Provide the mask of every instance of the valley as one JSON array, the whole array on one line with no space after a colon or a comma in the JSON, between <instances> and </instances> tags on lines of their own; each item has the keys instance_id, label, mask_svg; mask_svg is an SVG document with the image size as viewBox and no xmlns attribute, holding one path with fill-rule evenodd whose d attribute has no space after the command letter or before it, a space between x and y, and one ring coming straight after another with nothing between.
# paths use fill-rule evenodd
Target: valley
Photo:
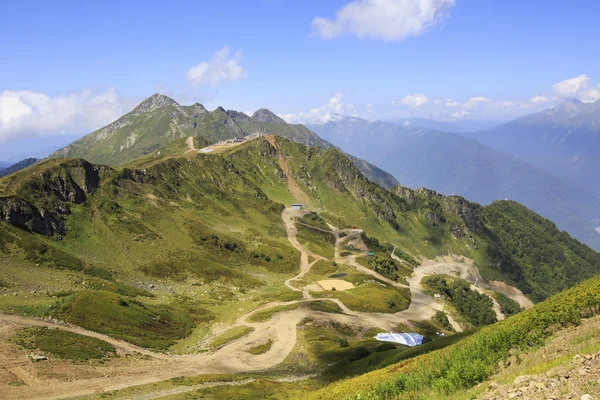
<instances>
[{"instance_id":1,"label":"valley","mask_svg":"<svg viewBox=\"0 0 600 400\"><path fill-rule=\"evenodd\" d=\"M429 261L425 267L408 280L412 300L409 309L393 314L372 314L352 311L337 299L321 300L312 296L320 293L310 291L306 288L298 289L292 283L304 277L315 263L326 258L305 250L296 238L295 220L308 212L285 209L282 214L289 241L300 253L300 273L284 282L289 288L302 293L302 299L284 302L271 302L241 316L234 323L218 330L208 337L205 342L225 331L241 327L249 327L253 329L250 333L209 352L192 355L171 355L150 351L113 338L72 325L45 319L32 318L0 314L0 330L5 336L19 326L31 326L62 330L102 340L114 346L120 356L133 356L125 365L112 361L108 367L97 366L94 373L81 381L72 376L68 381L36 377L40 372L37 365L27 365L26 356L22 355L20 361L8 357L1 367L12 373L17 368L26 370L17 374L36 378L27 379L23 386L2 388L6 398L15 399L45 398L50 399L87 395L100 391L112 391L161 381L182 376L197 376L203 374L236 374L263 371L281 364L292 350L296 341L296 326L304 318L321 319L368 328L393 329L401 323L410 324L416 321L429 319L436 310L443 310L444 306L422 291L421 278L429 274L455 272L460 276L468 276L472 267L464 263L444 261L440 263ZM341 308L341 314L330 314L303 308L277 312L268 320L262 323L252 322L252 316L264 311L292 305L330 300ZM340 256L340 239L336 244L336 262L367 271L377 280L384 282L390 281L358 264L354 255L346 258ZM249 354L247 348L268 341L272 342L269 351L260 355ZM85 366L59 366L70 371L61 371L62 375L77 375L79 370L87 370ZM462 329L458 323L450 319L454 329L458 331ZM140 398L155 398L151 393ZM335 230L337 236L344 231ZM246 379L239 384L249 383ZM162 396L172 392L157 394ZM193 386L190 391L199 389ZM402 287L406 286L391 282Z\"/></svg>"},{"instance_id":2,"label":"valley","mask_svg":"<svg viewBox=\"0 0 600 400\"><path fill-rule=\"evenodd\" d=\"M597 45L599 2L537 2L444 0L228 1L129 2L3 2L0 68L0 400L600 400L600 88Z\"/></svg>"},{"instance_id":3,"label":"valley","mask_svg":"<svg viewBox=\"0 0 600 400\"><path fill-rule=\"evenodd\" d=\"M479 287L489 287L474 261L464 256L436 256L425 243L415 246L414 238L403 238L367 209L355 208L351 217L334 204L344 198L346 211L356 207L352 196L339 185L365 185L373 196L388 196L384 190L362 179L351 163L330 170L340 172L340 182L330 177L322 181L315 172L305 172L297 163L302 153L311 150L270 135L206 156L194 148L182 149L183 158L141 159L136 170L127 170L125 183L100 175L117 176L123 172L68 162L57 165L53 160L40 166L42 179L71 182L70 191L88 188L82 205L72 205L66 221L70 229L62 239L35 239L34 225L25 225L22 232L3 222L5 242L3 262L19 264L32 275L4 275L5 292L0 301L3 312L0 323L6 357L2 367L12 377L2 389L8 398L62 398L66 396L91 396L99 392L130 393L141 389L144 399L187 392L182 388L154 392L152 388L182 377L200 379L205 374L210 382L190 386L189 391L221 385L246 385L260 378L282 383L306 378L307 385L323 385L315 381L315 371L328 371L336 362L321 360L317 347L308 346L301 327L312 326L337 332L326 347L341 355L376 346L373 333L394 330L422 331L436 339L436 332L460 332L470 326L448 301L436 297L422 285L423 278L438 274L471 282L478 281ZM231 199L240 198L246 206L258 199L253 228L277 233L251 246L263 252L269 251L261 243L270 243L271 257L257 251L249 252L250 267L248 279L226 267L214 266L229 279L222 282L189 265L191 255L162 264L142 264L143 254L182 244L190 241L164 223L188 225L197 220L197 212L212 225L185 229L197 243L186 251L203 251L204 245L228 264L239 258L248 245L247 225L235 215L244 209L235 206L216 219L209 214L228 206L222 201L208 212L202 210L208 199L181 183L175 195L159 185L145 186L144 181L173 173L171 168L184 168L176 176L189 176L199 170L211 177L201 192L204 196L222 173L232 174L227 182L245 187L228 192ZM100 362L74 363L50 356L50 360L32 364L26 351L17 349L13 342L23 327L37 327L63 331L103 341L114 347L117 355ZM141 325L138 331L82 319L75 307L94 307L101 321L106 311L95 301L116 301L115 310L156 313L155 319L165 318L159 307L170 307L183 322L187 312L201 323L183 335L172 319L173 337L150 336ZM35 275L48 260L48 245L57 254L83 254L98 272L81 282L81 272L47 268L48 276L64 276L60 283L71 290L59 295ZM77 224L84 216L111 197L114 190L122 192L117 220L92 219L89 226ZM0 183L5 192L27 197L40 183L29 184L32 174L27 170ZM21 249L20 235L47 243L43 254L35 250ZM296 210L271 206L269 198L291 203L302 201L310 210ZM327 198L317 188L325 183L341 194L336 198ZM267 286L243 289L255 276L270 280ZM110 252L85 244L100 234ZM364 232L378 232L379 239L403 244L401 248L388 247ZM303 366L289 360L307 352L313 360ZM249 198L241 193L253 193L251 181L260 183L268 197L256 192ZM44 207L48 210L43 218L51 218L51 207L64 207L49 197ZM135 209L144 210L144 223L131 225ZM106 258L123 264L119 270L100 267ZM265 271L289 258L280 274ZM440 311L448 320L447 328L434 321ZM523 295L519 290L504 283L506 292ZM251 180L234 180L242 169ZM334 344L342 339L350 343L348 349ZM221 168L226 158L238 164ZM152 226L160 226L160 240L153 231ZM310 157L329 157L331 150ZM504 318L496 302L497 317ZM322 287L325 280L330 286L328 291ZM40 199L31 196L32 206ZM333 290L337 281L341 290ZM161 208L172 210L164 215ZM280 253L272 254L273 245Z\"/></svg>"}]
</instances>

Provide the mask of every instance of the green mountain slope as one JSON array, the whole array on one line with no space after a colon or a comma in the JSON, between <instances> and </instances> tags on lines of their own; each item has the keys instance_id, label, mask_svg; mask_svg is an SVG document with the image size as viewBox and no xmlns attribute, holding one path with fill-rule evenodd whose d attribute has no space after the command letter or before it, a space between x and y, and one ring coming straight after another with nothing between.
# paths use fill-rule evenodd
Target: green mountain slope
<instances>
[{"instance_id":1,"label":"green mountain slope","mask_svg":"<svg viewBox=\"0 0 600 400\"><path fill-rule=\"evenodd\" d=\"M208 111L199 103L189 106L182 106L167 96L154 94L130 112L109 125L94 132L53 153L49 158L82 158L94 163L113 165L121 165L126 164L142 156L162 152L164 147L169 147L173 141L185 146L184 138L193 137L196 144L202 147L208 144L230 139L252 135L256 133L278 135L304 145L328 148L333 147L303 125L291 125L267 109L260 109L250 117L243 113L219 107L212 112ZM355 159L357 165L370 179L389 188L398 183L391 175L360 159Z\"/></svg>"},{"instance_id":2,"label":"green mountain slope","mask_svg":"<svg viewBox=\"0 0 600 400\"><path fill-rule=\"evenodd\" d=\"M322 137L347 152L374 163L394 175L402 184L411 187L425 187L447 194L458 194L470 200L485 204L489 204L496 200L507 199L515 200L556 223L559 227L596 250L600 250L600 237L597 233L600 198L585 186L577 186L572 179L564 180L528 163L529 157L518 158L498 152L475 140L470 140L456 133L441 132L409 125L403 126L379 121L371 122L358 118L348 117L322 125L309 126ZM522 145L518 149L536 149L542 147ZM500 134L495 130L487 136L498 138ZM519 141L527 135L521 135Z\"/></svg>"},{"instance_id":3,"label":"green mountain slope","mask_svg":"<svg viewBox=\"0 0 600 400\"><path fill-rule=\"evenodd\" d=\"M478 386L473 392L464 392L489 378L503 367L515 364L517 368L524 353L535 351L560 329L565 330L581 323L582 319L598 315L598 307L600 303L600 277L595 277L516 316L482 329L461 342L443 349L419 356L361 376L328 386L319 391L300 397L310 399L382 399L399 398L422 399L449 398L477 398L487 388L493 389L498 385L492 382ZM596 330L590 330L583 336L573 338L569 341L560 343L560 351L555 350L548 360L534 359L529 373L542 372L571 359L569 347L579 347L580 351L598 351ZM519 390L521 398L545 398L532 396L544 393L532 391L529 397L523 396L523 386ZM593 348L577 346L583 342L593 342ZM582 389L593 390L594 385L583 385ZM577 360L577 368L582 368L582 362ZM563 393L569 390L565 387Z\"/></svg>"},{"instance_id":4,"label":"green mountain slope","mask_svg":"<svg viewBox=\"0 0 600 400\"><path fill-rule=\"evenodd\" d=\"M263 133L276 134L306 145L326 147L331 146L302 125L289 125L268 110L263 109L258 111L251 117L236 111L227 111L220 106L210 113L199 103L189 106L181 106L171 98L155 93L130 112L109 125L94 132L55 152L51 157L83 158L91 162L115 165L122 164L144 155L154 152L173 140L191 136L204 139L210 143L253 134L257 132Z\"/></svg>"},{"instance_id":5,"label":"green mountain slope","mask_svg":"<svg viewBox=\"0 0 600 400\"><path fill-rule=\"evenodd\" d=\"M600 255L558 230L553 224L514 202L497 202L485 208L456 196L447 197L422 189L414 191L398 186L389 192L366 179L347 156L338 150L308 147L279 138L277 149L260 137L221 155L197 155L138 165L135 169L115 169L93 165L83 161L52 160L35 166L36 171L26 170L0 181L0 188L4 187L0 211L2 219L30 232L64 238L52 245L102 265L112 265L113 269L134 268L138 258L145 261L146 240L150 241L160 259L168 259L180 242L194 248L193 232L208 230L207 221L213 221L222 233L231 236L229 226L243 225L242 233L256 222L263 232L279 231L282 252L287 246L282 230L274 225L282 205L296 201L288 190L286 177L278 164L278 151L285 157L290 175L307 197L311 208L318 210L320 215L341 227L360 226L382 243L395 244L414 257L433 257L449 253L464 255L474 260L485 278L502 280L515 285L536 302L600 271ZM189 213L206 222L195 228L185 221ZM118 245L124 233L131 236L132 243ZM151 271L160 267L147 265L137 269ZM111 249L110 254L103 254L102 248ZM188 257L180 254L177 259L184 260ZM223 218L232 218L227 226ZM240 257L248 257L248 248ZM236 270L231 276L241 276Z\"/></svg>"},{"instance_id":6,"label":"green mountain slope","mask_svg":"<svg viewBox=\"0 0 600 400\"><path fill-rule=\"evenodd\" d=\"M131 343L154 351L134 348L152 359L135 358L140 370L152 375L159 365L173 372L153 379L220 372L252 372L272 366L275 375L323 372L327 382L463 341L473 332L442 338L437 332L448 334L493 321L493 292L484 288L485 281L500 280L518 287L532 300L539 301L600 272L600 255L563 233L550 222L514 202L498 202L484 207L455 196L446 197L424 189L412 190L397 185L390 191L367 179L344 153L334 148L307 147L278 136L264 136L208 154L181 151L184 137L161 148L169 155L140 157L124 167L105 166L80 159L49 159L0 179L0 291L0 323L32 324L21 316L52 317L43 324L62 329L54 320L65 321L104 336L98 336L121 349ZM481 275L481 295L473 293L470 282L448 283L466 293L437 301L421 284L419 270L425 271L436 256L462 255L472 260ZM431 343L414 351L382 346L372 338L375 333L394 329L422 332ZM52 389L57 398L78 388L86 383L75 378L66 385ZM299 201L313 212L283 209ZM103 378L106 385L113 372L98 367ZM105 368L122 367L123 359L118 357ZM485 320L471 318L475 312L486 316ZM241 367L231 371L230 360ZM453 263L457 269L471 264Z\"/></svg>"}]
</instances>

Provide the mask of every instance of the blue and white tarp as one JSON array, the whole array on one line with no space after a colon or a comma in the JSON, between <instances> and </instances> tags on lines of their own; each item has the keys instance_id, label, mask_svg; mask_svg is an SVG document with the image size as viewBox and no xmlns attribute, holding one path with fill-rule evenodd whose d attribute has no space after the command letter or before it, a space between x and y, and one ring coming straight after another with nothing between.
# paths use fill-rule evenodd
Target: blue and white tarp
<instances>
[{"instance_id":1,"label":"blue and white tarp","mask_svg":"<svg viewBox=\"0 0 600 400\"><path fill-rule=\"evenodd\" d=\"M379 341L392 342L402 344L411 347L417 346L422 344L424 336L414 333L394 333L390 332L388 333L380 333L375 336L375 339Z\"/></svg>"}]
</instances>

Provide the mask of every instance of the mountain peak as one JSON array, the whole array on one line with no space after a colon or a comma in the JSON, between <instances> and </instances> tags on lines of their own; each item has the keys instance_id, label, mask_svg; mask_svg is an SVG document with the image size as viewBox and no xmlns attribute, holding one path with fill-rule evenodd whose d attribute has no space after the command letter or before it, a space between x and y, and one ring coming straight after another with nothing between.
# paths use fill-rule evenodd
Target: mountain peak
<instances>
[{"instance_id":1,"label":"mountain peak","mask_svg":"<svg viewBox=\"0 0 600 400\"><path fill-rule=\"evenodd\" d=\"M286 122L281 118L271 111L267 109L264 108L257 111L252 115L252 119L253 119L259 122L266 123L272 123L285 124Z\"/></svg>"},{"instance_id":2,"label":"mountain peak","mask_svg":"<svg viewBox=\"0 0 600 400\"><path fill-rule=\"evenodd\" d=\"M160 108L164 108L170 106L180 106L177 102L169 97L158 93L156 93L151 96L138 105L135 109L135 114L147 113Z\"/></svg>"}]
</instances>

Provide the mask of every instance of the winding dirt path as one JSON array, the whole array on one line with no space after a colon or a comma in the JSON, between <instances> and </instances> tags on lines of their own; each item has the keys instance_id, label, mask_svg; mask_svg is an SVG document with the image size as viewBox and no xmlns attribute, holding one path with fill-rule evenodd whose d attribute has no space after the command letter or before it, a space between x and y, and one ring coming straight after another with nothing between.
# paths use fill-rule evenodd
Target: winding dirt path
<instances>
[{"instance_id":1,"label":"winding dirt path","mask_svg":"<svg viewBox=\"0 0 600 400\"><path fill-rule=\"evenodd\" d=\"M268 135L263 137L277 150L278 158L278 165L285 175L287 179L288 189L295 199L301 203L308 204L310 203L310 199L302 190L298 185L291 175L288 168L286 160L284 156L281 152L276 141L275 137L272 135Z\"/></svg>"},{"instance_id":2,"label":"winding dirt path","mask_svg":"<svg viewBox=\"0 0 600 400\"><path fill-rule=\"evenodd\" d=\"M188 147L188 149L185 153L184 151L184 155L190 152L198 151L197 150L194 144L194 140L193 136L189 136L186 140L186 144Z\"/></svg>"},{"instance_id":3,"label":"winding dirt path","mask_svg":"<svg viewBox=\"0 0 600 400\"><path fill-rule=\"evenodd\" d=\"M248 322L249 317L255 313L275 307L315 301L308 291L294 287L293 283L303 278L315 263L326 258L308 251L298 242L295 221L307 212L284 209L281 216L291 245L301 252L299 273L284 283L289 289L303 293L303 300L269 303L241 316L231 327L248 326L255 329L250 334L231 342L212 352L189 355L173 355L155 352L82 328L53 321L9 315L0 315L0 326L40 326L64 330L103 340L113 345L120 354L133 354L138 356L126 362L115 361L106 366L95 367L93 377L65 381L51 378L30 380L24 387L0 386L5 399L51 399L85 395L152 383L179 376L196 376L205 374L254 372L267 369L282 363L294 347L297 337L297 324L307 317L363 326L392 330L401 322L427 319L434 315L436 311L444 306L422 292L420 281L426 270L417 269L408 281L412 296L412 301L408 309L395 314L357 312L349 309L339 299L317 299L336 303L342 310L344 314L330 314L303 308L277 313L265 322ZM404 288L408 286L387 279L359 264L354 256L344 258L339 255L340 231L336 230L336 259L391 285ZM265 354L253 355L246 350L270 339L273 345ZM29 373L37 374L34 366L25 360L24 364L29 368ZM0 359L0 368L7 366Z\"/></svg>"}]
</instances>

